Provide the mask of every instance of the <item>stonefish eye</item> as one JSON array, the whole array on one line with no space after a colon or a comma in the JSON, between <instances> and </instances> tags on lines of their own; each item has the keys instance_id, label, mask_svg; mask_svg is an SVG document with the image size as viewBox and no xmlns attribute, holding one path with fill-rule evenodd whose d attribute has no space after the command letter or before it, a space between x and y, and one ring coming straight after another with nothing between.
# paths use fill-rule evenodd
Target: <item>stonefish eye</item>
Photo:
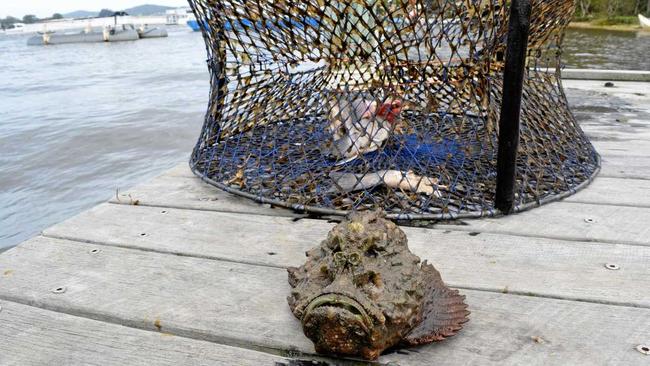
<instances>
[{"instance_id":1,"label":"stonefish eye","mask_svg":"<svg viewBox=\"0 0 650 366\"><path fill-rule=\"evenodd\" d=\"M360 264L361 262L361 255L355 251L348 256L348 262L349 264L354 266Z\"/></svg>"},{"instance_id":2,"label":"stonefish eye","mask_svg":"<svg viewBox=\"0 0 650 366\"><path fill-rule=\"evenodd\" d=\"M339 267L343 267L348 265L353 266L358 266L361 262L361 256L358 252L354 252L347 254L343 252L337 252L333 254L333 256L335 265Z\"/></svg>"},{"instance_id":3,"label":"stonefish eye","mask_svg":"<svg viewBox=\"0 0 650 366\"><path fill-rule=\"evenodd\" d=\"M344 253L339 251L339 252L334 253L334 255L333 256L335 265L341 267L345 265L347 261L347 259Z\"/></svg>"}]
</instances>

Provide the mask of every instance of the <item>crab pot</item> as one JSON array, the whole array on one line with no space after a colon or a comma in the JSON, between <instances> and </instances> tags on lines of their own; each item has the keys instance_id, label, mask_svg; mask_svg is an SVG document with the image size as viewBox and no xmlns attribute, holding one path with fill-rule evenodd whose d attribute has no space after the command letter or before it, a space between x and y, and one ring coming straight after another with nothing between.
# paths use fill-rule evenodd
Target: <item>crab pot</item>
<instances>
[{"instance_id":1,"label":"crab pot","mask_svg":"<svg viewBox=\"0 0 650 366\"><path fill-rule=\"evenodd\" d=\"M508 3L504 0L337 0L190 0L206 41L212 89L204 127L191 159L192 170L206 181L226 191L265 203L321 214L345 214L351 211L382 210L392 219L447 219L496 215L495 202L499 125L508 30ZM560 80L561 48L564 31L574 12L573 0L533 0L521 105L520 133L515 170L515 210L519 211L563 197L586 185L599 170L599 157L571 113Z\"/></svg>"}]
</instances>

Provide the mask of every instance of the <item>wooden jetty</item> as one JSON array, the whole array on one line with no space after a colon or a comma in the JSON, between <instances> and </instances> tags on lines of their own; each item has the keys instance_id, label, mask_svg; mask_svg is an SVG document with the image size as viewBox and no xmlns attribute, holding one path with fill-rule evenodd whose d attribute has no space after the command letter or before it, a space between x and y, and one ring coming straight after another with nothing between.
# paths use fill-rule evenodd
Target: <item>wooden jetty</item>
<instances>
[{"instance_id":1,"label":"wooden jetty","mask_svg":"<svg viewBox=\"0 0 650 366\"><path fill-rule=\"evenodd\" d=\"M0 256L0 365L307 365L298 360L314 360L313 347L290 312L285 299L289 292L285 267L303 263L305 251L323 239L333 223L306 218L292 212L258 204L222 192L199 181L184 163L155 179L123 192L112 200L49 229ZM458 336L437 344L382 355L380 365L650 365L650 357L642 352L650 343L650 83L616 82L614 87L606 88L603 81L573 80L564 82L575 112L603 158L602 172L588 188L565 200L510 217L437 224L431 228L405 228L413 252L437 265L446 281L466 294L472 319ZM323 365L352 364L345 361L319 358Z\"/></svg>"}]
</instances>

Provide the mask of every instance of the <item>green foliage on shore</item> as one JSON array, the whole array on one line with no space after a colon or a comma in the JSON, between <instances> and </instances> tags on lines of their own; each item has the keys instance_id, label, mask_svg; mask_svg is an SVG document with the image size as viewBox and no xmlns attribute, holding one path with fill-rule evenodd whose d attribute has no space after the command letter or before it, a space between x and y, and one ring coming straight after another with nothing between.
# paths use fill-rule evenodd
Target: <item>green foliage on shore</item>
<instances>
[{"instance_id":1,"label":"green foliage on shore","mask_svg":"<svg viewBox=\"0 0 650 366\"><path fill-rule=\"evenodd\" d=\"M13 25L16 23L22 22L20 21L22 20L11 16L7 16L6 18L2 19L0 19L0 28L2 29L6 29L13 28Z\"/></svg>"},{"instance_id":2,"label":"green foliage on shore","mask_svg":"<svg viewBox=\"0 0 650 366\"><path fill-rule=\"evenodd\" d=\"M595 19L591 21L591 24L598 26L621 25L639 25L639 20L637 16L613 16L615 17L607 18L608 17Z\"/></svg>"},{"instance_id":3,"label":"green foliage on shore","mask_svg":"<svg viewBox=\"0 0 650 366\"><path fill-rule=\"evenodd\" d=\"M650 0L576 0L577 8L575 18L578 21L591 21L596 25L633 24L638 24L637 13L650 13Z\"/></svg>"},{"instance_id":4,"label":"green foliage on shore","mask_svg":"<svg viewBox=\"0 0 650 366\"><path fill-rule=\"evenodd\" d=\"M9 16L5 18L0 18L0 29L4 30L6 29L10 29L14 28L14 24L18 23L31 24L43 21L52 20L63 19L63 15L56 13L51 16L53 17L45 18L41 19L32 14L26 15L21 19L15 17Z\"/></svg>"}]
</instances>

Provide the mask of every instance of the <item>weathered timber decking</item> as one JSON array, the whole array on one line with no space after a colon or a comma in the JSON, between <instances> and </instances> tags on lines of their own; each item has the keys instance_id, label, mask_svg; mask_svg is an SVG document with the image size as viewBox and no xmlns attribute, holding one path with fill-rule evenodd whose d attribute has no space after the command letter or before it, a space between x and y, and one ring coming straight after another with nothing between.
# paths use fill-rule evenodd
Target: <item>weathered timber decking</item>
<instances>
[{"instance_id":1,"label":"weathered timber decking","mask_svg":"<svg viewBox=\"0 0 650 366\"><path fill-rule=\"evenodd\" d=\"M120 193L118 197L53 227L0 256L0 365L290 365L289 358L309 359L314 350L290 312L285 299L289 292L285 267L302 263L305 250L320 242L333 224L229 195L199 181L184 164L155 179ZM636 345L650 344L650 83L617 82L617 88L603 88L603 81L565 81L570 100L584 128L603 157L603 171L590 186L568 199L510 217L437 224L430 228L406 228L412 250L438 267L446 281L466 294L472 319L458 336L438 344L383 355L379 362L406 365L650 365L650 358L635 350ZM605 264L616 264L620 270L608 270ZM341 361L324 359L333 365Z\"/></svg>"}]
</instances>

